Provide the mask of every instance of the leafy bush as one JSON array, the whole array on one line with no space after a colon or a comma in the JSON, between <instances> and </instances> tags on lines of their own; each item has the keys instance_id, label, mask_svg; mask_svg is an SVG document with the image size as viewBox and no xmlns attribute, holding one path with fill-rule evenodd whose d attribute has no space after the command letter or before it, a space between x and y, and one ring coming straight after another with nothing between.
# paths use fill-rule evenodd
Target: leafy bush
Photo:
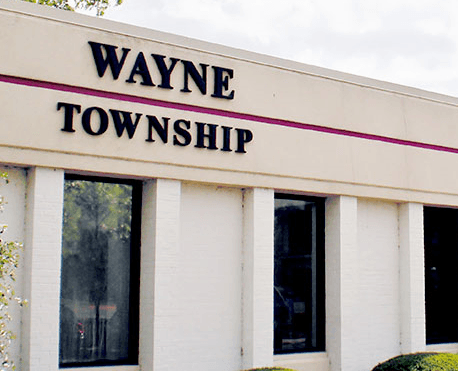
<instances>
[{"instance_id":1,"label":"leafy bush","mask_svg":"<svg viewBox=\"0 0 458 371\"><path fill-rule=\"evenodd\" d=\"M381 363L375 367L372 371L447 371L458 370L458 354L442 353L415 353L395 357Z\"/></svg>"},{"instance_id":2,"label":"leafy bush","mask_svg":"<svg viewBox=\"0 0 458 371\"><path fill-rule=\"evenodd\" d=\"M15 338L15 334L9 329L8 325L12 319L9 313L10 304L15 301L22 306L27 304L27 301L15 296L14 285L16 269L19 263L19 250L23 247L20 243L12 241L7 241L3 240L2 235L8 226L0 224L0 368L2 371L9 368L15 370L14 362L9 357L9 347L11 343ZM0 194L0 212L2 212L5 203L4 199ZM5 180L7 183L7 174L0 171L0 180Z\"/></svg>"},{"instance_id":3,"label":"leafy bush","mask_svg":"<svg viewBox=\"0 0 458 371\"><path fill-rule=\"evenodd\" d=\"M96 9L96 16L103 16L105 12L110 6L114 6L121 5L123 0L114 0L113 2L110 0L24 0L24 1L33 3L37 3L48 6L66 10L74 11L77 9L84 9L89 10Z\"/></svg>"}]
</instances>

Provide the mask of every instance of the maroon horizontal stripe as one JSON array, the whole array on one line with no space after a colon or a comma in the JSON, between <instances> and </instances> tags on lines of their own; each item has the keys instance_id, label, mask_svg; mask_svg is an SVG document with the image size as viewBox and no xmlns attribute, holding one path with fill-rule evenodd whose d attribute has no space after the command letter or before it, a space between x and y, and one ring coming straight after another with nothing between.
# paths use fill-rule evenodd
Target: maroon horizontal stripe
<instances>
[{"instance_id":1,"label":"maroon horizontal stripe","mask_svg":"<svg viewBox=\"0 0 458 371\"><path fill-rule=\"evenodd\" d=\"M173 109L200 113L250 121L314 131L381 142L445 152L458 153L458 149L456 148L406 140L390 137L371 134L310 124L306 124L298 122L261 116L234 112L218 109L165 101L131 95L74 86L63 84L10 76L0 74L0 82L8 83L52 90L61 91L97 97L142 104Z\"/></svg>"}]
</instances>

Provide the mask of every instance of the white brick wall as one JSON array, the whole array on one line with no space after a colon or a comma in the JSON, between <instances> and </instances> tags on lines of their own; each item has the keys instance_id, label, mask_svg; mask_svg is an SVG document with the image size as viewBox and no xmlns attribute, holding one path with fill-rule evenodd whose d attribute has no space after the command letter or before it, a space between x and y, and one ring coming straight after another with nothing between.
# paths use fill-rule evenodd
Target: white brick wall
<instances>
[{"instance_id":1,"label":"white brick wall","mask_svg":"<svg viewBox=\"0 0 458 371\"><path fill-rule=\"evenodd\" d=\"M335 197L326 199L325 240L326 265L325 269L326 279L326 347L329 357L331 371L350 370L347 359L353 355L350 342L352 330L354 326L351 310L357 303L352 303L356 280L356 273L351 268L357 260L356 248L357 244L357 199L352 197Z\"/></svg>"},{"instance_id":2,"label":"white brick wall","mask_svg":"<svg viewBox=\"0 0 458 371\"><path fill-rule=\"evenodd\" d=\"M244 230L243 255L243 368L247 368L266 366L272 366L273 358L273 258L274 196L273 190L259 189L251 189L244 192Z\"/></svg>"},{"instance_id":3,"label":"white brick wall","mask_svg":"<svg viewBox=\"0 0 458 371\"><path fill-rule=\"evenodd\" d=\"M142 207L141 260L140 295L140 306L139 353L139 362L145 369L154 370L154 279L155 253L157 244L155 238L157 234L155 233L157 214L156 200L157 198L157 185L155 181L143 182ZM178 200L180 195L178 192ZM178 187L179 191L179 182Z\"/></svg>"},{"instance_id":4,"label":"white brick wall","mask_svg":"<svg viewBox=\"0 0 458 371\"><path fill-rule=\"evenodd\" d=\"M140 361L143 369L166 370L218 369L237 370L242 366L241 348L243 347L243 368L272 364L273 352L273 317L273 191L260 189L247 190L244 195L244 210L242 219L242 194L239 190L187 184L182 186L179 181L159 180L144 183L143 210ZM244 267L242 284L242 258ZM242 294L245 306L242 311Z\"/></svg>"},{"instance_id":5,"label":"white brick wall","mask_svg":"<svg viewBox=\"0 0 458 371\"><path fill-rule=\"evenodd\" d=\"M399 249L398 204L345 197L337 197L326 200L326 245L327 349L330 359L330 371L366 371L382 360L400 354L400 308Z\"/></svg>"},{"instance_id":6,"label":"white brick wall","mask_svg":"<svg viewBox=\"0 0 458 371\"><path fill-rule=\"evenodd\" d=\"M141 297L140 318L140 364L144 370L177 370L184 361L175 355L179 350L179 345L182 340L179 336L180 324L180 310L178 310L178 303L180 299L177 295L177 288L181 286L179 270L181 258L179 254L180 230L181 182L168 180L158 180L145 183L143 191L141 268L141 282L140 293Z\"/></svg>"},{"instance_id":7,"label":"white brick wall","mask_svg":"<svg viewBox=\"0 0 458 371\"><path fill-rule=\"evenodd\" d=\"M145 183L143 203L140 347L140 362L142 369L161 370L238 370L242 363L242 259L243 223L242 190L184 184L177 181L158 180ZM28 247L26 261L27 277L26 293L31 301L25 321L24 338L30 340L24 342L24 370L58 370L58 358L61 227L63 199L63 172L50 169L31 169L28 181L27 237L25 242ZM270 210L255 234L257 245L268 249L263 253L271 256L271 239L262 232L271 228L273 192L264 191L265 202L259 205ZM272 358L271 348L256 346ZM263 334L272 337L271 330L262 325ZM267 271L270 278L272 262L267 258ZM271 311L262 308L266 317L271 321ZM259 329L259 324L254 323L254 327ZM265 292L262 299L267 302ZM267 340L262 336L261 343Z\"/></svg>"},{"instance_id":8,"label":"white brick wall","mask_svg":"<svg viewBox=\"0 0 458 371\"><path fill-rule=\"evenodd\" d=\"M423 204L407 203L399 205L400 245L400 294L401 316L401 353L407 353L424 351L426 342L425 314L424 248L423 225Z\"/></svg>"},{"instance_id":9,"label":"white brick wall","mask_svg":"<svg viewBox=\"0 0 458 371\"><path fill-rule=\"evenodd\" d=\"M241 365L242 326L241 322L242 244L242 194L241 190L191 184L181 184L181 199L178 183L171 181L157 181L156 216L155 257L154 296L154 371L208 370L231 371L238 370Z\"/></svg>"},{"instance_id":10,"label":"white brick wall","mask_svg":"<svg viewBox=\"0 0 458 371\"><path fill-rule=\"evenodd\" d=\"M353 312L355 326L354 338L352 339L353 355L351 360L353 364L352 371L370 369L382 360L400 354L400 337L399 270L398 204L386 202L358 199L358 246L357 267L353 267L357 270L358 280L355 288L357 292L353 295L358 302Z\"/></svg>"},{"instance_id":11,"label":"white brick wall","mask_svg":"<svg viewBox=\"0 0 458 371\"><path fill-rule=\"evenodd\" d=\"M24 315L23 339L23 369L33 371L44 370L57 370L58 366L60 280L61 254L61 237L63 202L63 171L44 168L35 168L28 171L27 188L27 204L25 254L26 277L25 284L25 294L29 301L29 306Z\"/></svg>"},{"instance_id":12,"label":"white brick wall","mask_svg":"<svg viewBox=\"0 0 458 371\"><path fill-rule=\"evenodd\" d=\"M290 366L299 370L325 369L329 359L330 371L366 371L382 360L403 352L424 350L423 208L418 204L398 204L343 196L326 199L326 354L273 357L273 242L274 190L258 189L244 190L185 183L172 180L156 180L143 183L140 328L140 369L156 371L214 371L236 371L242 368L276 365ZM24 269L24 295L30 299L30 307L23 312L22 345L23 370L58 370L59 309L63 172L52 169L37 168L29 171L26 188L24 171L12 170L8 198L20 208L9 214L11 233L25 240ZM25 191L27 191L26 234L22 235Z\"/></svg>"}]
</instances>

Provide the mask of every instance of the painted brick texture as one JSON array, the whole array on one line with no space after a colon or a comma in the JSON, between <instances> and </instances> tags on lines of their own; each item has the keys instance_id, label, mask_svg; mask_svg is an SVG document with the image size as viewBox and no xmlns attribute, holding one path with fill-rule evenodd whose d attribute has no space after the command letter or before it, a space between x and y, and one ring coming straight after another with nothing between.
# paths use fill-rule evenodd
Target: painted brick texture
<instances>
[{"instance_id":1,"label":"painted brick texture","mask_svg":"<svg viewBox=\"0 0 458 371\"><path fill-rule=\"evenodd\" d=\"M407 267L400 267L400 227L406 234L413 233L415 249L418 253L421 234L417 231L419 227L418 211L415 216L416 220L410 227L406 224L399 224L399 206L395 203L370 200L342 196L328 199L326 205L326 279L327 321L327 350L330 360L330 371L362 371L370 369L379 362L401 353L401 291L406 285L400 280L400 270ZM418 259L411 258L402 264L413 264L414 270L409 278L422 286L422 274ZM421 311L423 307L417 296L415 300L409 300L417 310ZM408 320L413 322L420 317L411 316ZM406 227L411 232L405 232Z\"/></svg>"},{"instance_id":2,"label":"painted brick texture","mask_svg":"<svg viewBox=\"0 0 458 371\"><path fill-rule=\"evenodd\" d=\"M158 233L156 237L154 296L154 371L209 370L231 371L240 369L241 364L242 326L241 322L242 250L242 194L241 190L186 184L181 184L181 197L177 198L177 193L169 192L171 199L165 200L167 191L160 192L160 186L166 184L158 180L158 191L156 229ZM168 187L179 191L174 185L169 183Z\"/></svg>"},{"instance_id":3,"label":"painted brick texture","mask_svg":"<svg viewBox=\"0 0 458 371\"><path fill-rule=\"evenodd\" d=\"M354 331L351 339L353 350L348 356L347 364L353 364L352 368L347 367L348 370L368 370L379 362L400 353L400 340L399 269L398 204L386 202L358 199L358 233L357 258L353 267L357 274L357 278L353 316Z\"/></svg>"},{"instance_id":4,"label":"painted brick texture","mask_svg":"<svg viewBox=\"0 0 458 371\"><path fill-rule=\"evenodd\" d=\"M251 189L244 192L244 229L243 254L243 368L247 368L266 366L271 366L273 361L273 261L274 257L273 246L274 206L274 190L260 189Z\"/></svg>"},{"instance_id":5,"label":"painted brick texture","mask_svg":"<svg viewBox=\"0 0 458 371\"><path fill-rule=\"evenodd\" d=\"M408 203L399 205L400 241L400 294L401 316L401 349L402 353L407 353L424 351L426 342L425 313L424 248L423 221L423 205L414 203Z\"/></svg>"},{"instance_id":6,"label":"painted brick texture","mask_svg":"<svg viewBox=\"0 0 458 371\"><path fill-rule=\"evenodd\" d=\"M28 171L27 188L27 213L25 249L26 278L25 285L25 293L30 303L25 315L23 333L24 341L23 346L23 369L33 371L58 370L59 320L60 280L61 254L61 237L63 202L63 171L45 168L34 168Z\"/></svg>"},{"instance_id":7,"label":"painted brick texture","mask_svg":"<svg viewBox=\"0 0 458 371\"><path fill-rule=\"evenodd\" d=\"M406 351L424 350L423 218L421 204L399 204L344 196L328 198L326 202L326 317L327 356L323 353L314 358L303 355L273 360L273 247L274 191L262 189L245 190L180 182L175 180L153 180L144 183L142 215L142 242L140 322L140 368L157 371L210 370L232 371L255 366L294 365L298 370L325 369L329 358L330 371L366 371L382 360ZM60 267L63 191L63 171L37 168L29 171L26 184L24 171L15 171L10 196L23 210L14 213L12 233L25 241L23 280L24 293L30 300L30 308L23 314L22 351L24 370L58 370ZM23 234L23 226L20 221L26 214L27 233ZM24 196L26 192L27 208L24 213Z\"/></svg>"}]
</instances>

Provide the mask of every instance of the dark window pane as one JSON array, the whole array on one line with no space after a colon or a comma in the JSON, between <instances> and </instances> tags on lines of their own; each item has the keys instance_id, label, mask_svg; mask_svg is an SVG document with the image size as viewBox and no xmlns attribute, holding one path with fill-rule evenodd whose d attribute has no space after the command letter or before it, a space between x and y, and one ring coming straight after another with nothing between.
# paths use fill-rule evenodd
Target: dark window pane
<instances>
[{"instance_id":1,"label":"dark window pane","mask_svg":"<svg viewBox=\"0 0 458 371\"><path fill-rule=\"evenodd\" d=\"M425 257L425 287L426 309L426 336L427 344L458 342L458 271L457 267L458 259L458 209L424 207L424 235Z\"/></svg>"},{"instance_id":2,"label":"dark window pane","mask_svg":"<svg viewBox=\"0 0 458 371\"><path fill-rule=\"evenodd\" d=\"M137 338L138 326L135 319L138 311L138 301L132 305L131 300L137 300L136 287L131 284L131 274L139 272L131 272L137 263L131 247L135 239L132 238L132 221L134 190L134 185L88 180L65 179L62 261L60 322L60 366L92 364L126 364L137 360L132 358L139 346L131 341Z\"/></svg>"},{"instance_id":3,"label":"dark window pane","mask_svg":"<svg viewBox=\"0 0 458 371\"><path fill-rule=\"evenodd\" d=\"M275 251L274 276L274 343L275 353L280 353L324 350L324 204L322 199L301 199L287 198L281 195L277 195L275 201L275 224L274 247Z\"/></svg>"}]
</instances>

